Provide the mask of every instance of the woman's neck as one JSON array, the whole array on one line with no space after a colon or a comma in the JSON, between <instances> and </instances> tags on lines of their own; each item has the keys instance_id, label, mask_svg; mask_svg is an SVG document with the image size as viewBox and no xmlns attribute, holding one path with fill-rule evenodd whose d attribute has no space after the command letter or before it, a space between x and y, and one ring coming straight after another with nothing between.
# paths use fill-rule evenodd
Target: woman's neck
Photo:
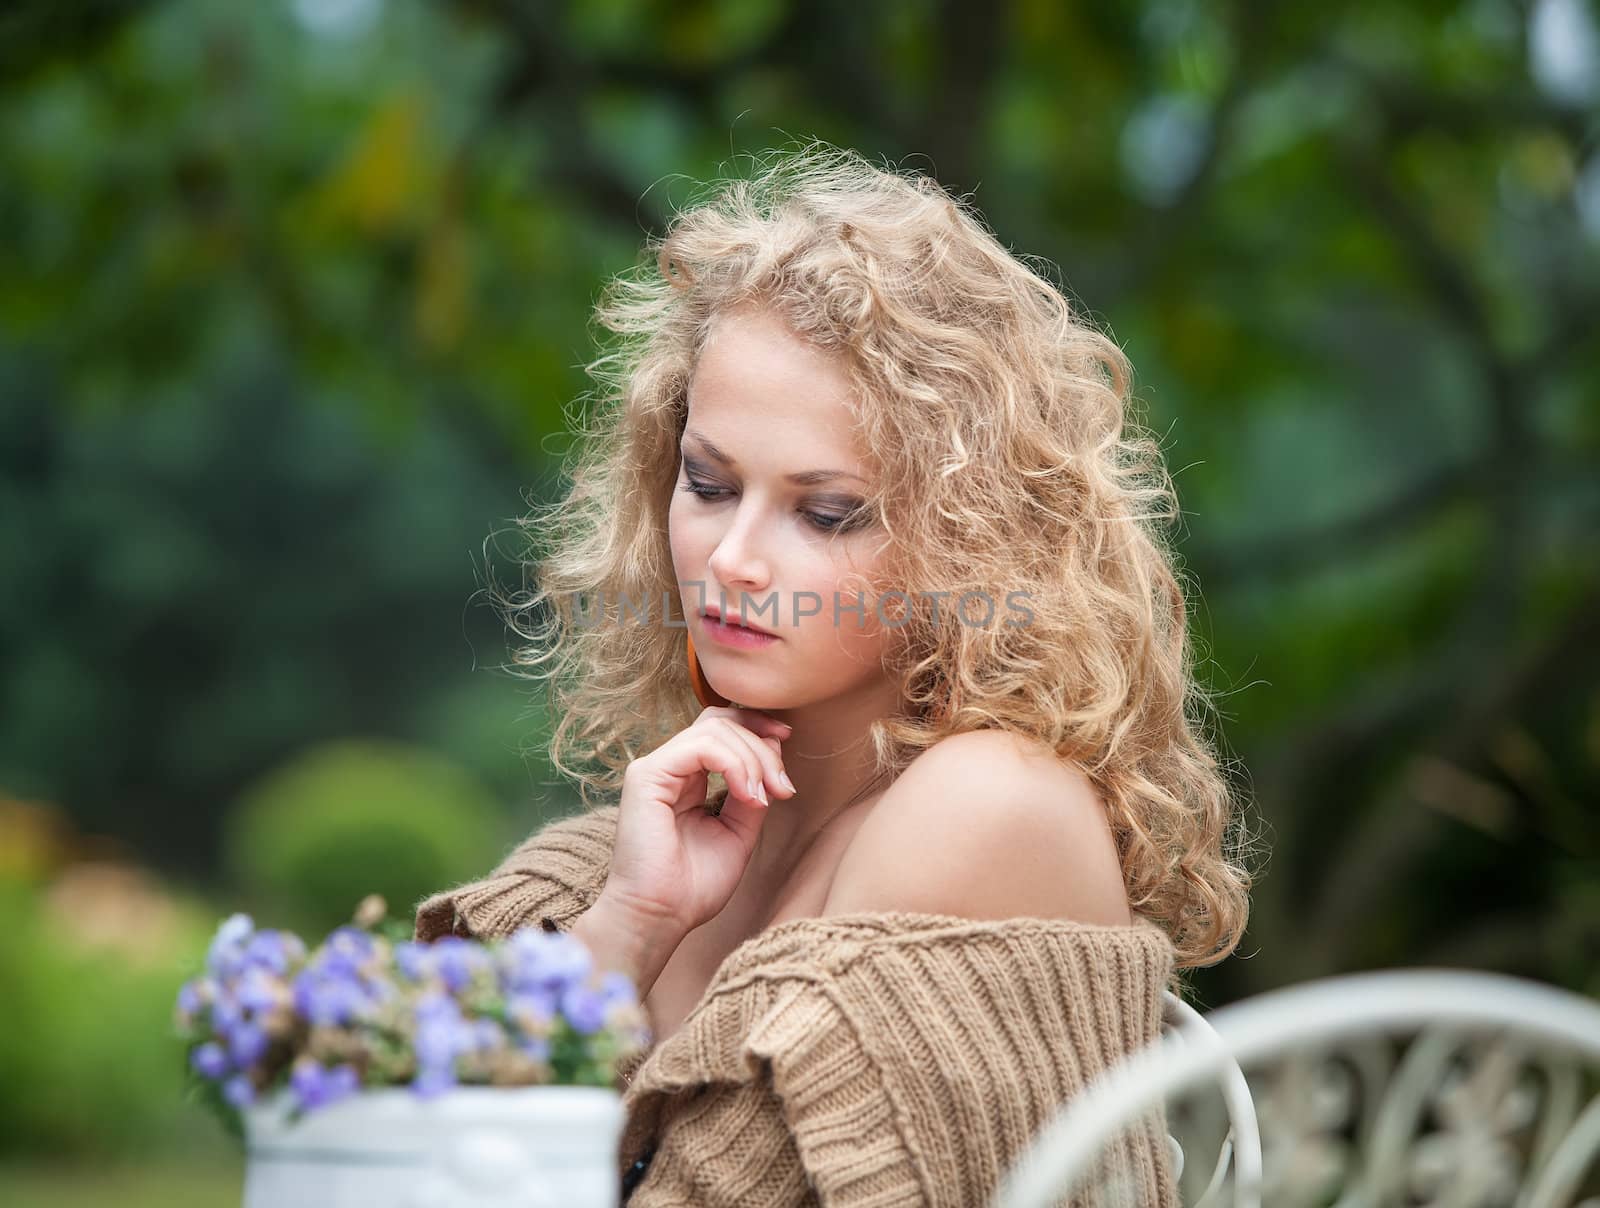
<instances>
[{"instance_id":1,"label":"woman's neck","mask_svg":"<svg viewBox=\"0 0 1600 1208\"><path fill-rule=\"evenodd\" d=\"M792 735L782 743L783 766L798 790L788 799L773 797L744 880L753 898L765 891L776 893L819 836L848 811L877 796L884 786L875 775L876 765L870 737L871 723L901 707L895 685L877 682L856 693L797 708L762 710L793 727Z\"/></svg>"}]
</instances>

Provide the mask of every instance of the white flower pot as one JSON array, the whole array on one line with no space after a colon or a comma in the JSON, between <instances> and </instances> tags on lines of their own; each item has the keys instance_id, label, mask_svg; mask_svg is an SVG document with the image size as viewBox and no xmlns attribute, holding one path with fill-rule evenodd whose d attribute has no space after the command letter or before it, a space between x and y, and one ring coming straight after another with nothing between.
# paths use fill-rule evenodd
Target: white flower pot
<instances>
[{"instance_id":1,"label":"white flower pot","mask_svg":"<svg viewBox=\"0 0 1600 1208\"><path fill-rule=\"evenodd\" d=\"M291 1101L286 1093L246 1110L247 1161L243 1208L376 1208L616 1208L621 1195L617 1157L624 1117L620 1092L606 1087L569 1086L499 1087L467 1086L424 1100L405 1087L368 1090L288 1122Z\"/></svg>"}]
</instances>

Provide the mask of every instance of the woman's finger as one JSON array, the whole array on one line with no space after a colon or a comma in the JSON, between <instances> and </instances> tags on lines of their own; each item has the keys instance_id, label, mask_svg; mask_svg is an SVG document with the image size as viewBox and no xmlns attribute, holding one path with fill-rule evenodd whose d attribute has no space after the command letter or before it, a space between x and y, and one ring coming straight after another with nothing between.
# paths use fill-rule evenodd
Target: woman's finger
<instances>
[{"instance_id":1,"label":"woman's finger","mask_svg":"<svg viewBox=\"0 0 1600 1208\"><path fill-rule=\"evenodd\" d=\"M697 720L710 718L725 717L759 735L786 738L792 733L792 726L760 710L728 706L712 706L704 709Z\"/></svg>"},{"instance_id":2,"label":"woman's finger","mask_svg":"<svg viewBox=\"0 0 1600 1208\"><path fill-rule=\"evenodd\" d=\"M629 777L647 777L654 782L671 781L671 793L681 801L686 784L704 776L709 771L719 772L727 778L731 792L744 796L751 777L758 774L758 768L750 754L732 741L720 727L696 724L676 734L654 752L631 763L624 774Z\"/></svg>"},{"instance_id":3,"label":"woman's finger","mask_svg":"<svg viewBox=\"0 0 1600 1208\"><path fill-rule=\"evenodd\" d=\"M729 720L724 728L734 741L739 741L748 747L759 762L768 791L785 797L792 796L795 791L788 779L779 751L774 748L778 745L777 737L762 737Z\"/></svg>"},{"instance_id":4,"label":"woman's finger","mask_svg":"<svg viewBox=\"0 0 1600 1208\"><path fill-rule=\"evenodd\" d=\"M753 751L722 727L700 729L688 749L702 768L721 773L728 784L730 792L761 807L768 804L761 791L763 776L759 762Z\"/></svg>"}]
</instances>

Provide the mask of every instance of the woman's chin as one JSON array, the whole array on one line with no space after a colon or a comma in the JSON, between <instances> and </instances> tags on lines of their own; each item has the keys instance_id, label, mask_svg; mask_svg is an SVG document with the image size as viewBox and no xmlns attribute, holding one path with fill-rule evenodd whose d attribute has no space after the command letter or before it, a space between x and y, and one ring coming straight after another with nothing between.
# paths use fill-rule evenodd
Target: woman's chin
<instances>
[{"instance_id":1,"label":"woman's chin","mask_svg":"<svg viewBox=\"0 0 1600 1208\"><path fill-rule=\"evenodd\" d=\"M770 685L754 682L754 678L727 677L711 683L711 687L721 696L739 707L763 711L763 712L794 707L792 695Z\"/></svg>"}]
</instances>

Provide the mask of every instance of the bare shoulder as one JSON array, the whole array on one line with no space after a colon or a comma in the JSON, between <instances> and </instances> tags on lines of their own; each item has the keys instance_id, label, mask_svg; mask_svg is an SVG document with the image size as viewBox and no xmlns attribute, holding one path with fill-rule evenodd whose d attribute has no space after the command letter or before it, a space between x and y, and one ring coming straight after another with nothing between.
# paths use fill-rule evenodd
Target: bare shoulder
<instances>
[{"instance_id":1,"label":"bare shoulder","mask_svg":"<svg viewBox=\"0 0 1600 1208\"><path fill-rule=\"evenodd\" d=\"M1131 921L1120 863L1102 799L1087 774L1042 745L1003 731L974 731L947 737L917 757L888 789L850 839L837 867L821 914L885 910L939 913L979 919L1041 917L1120 927Z\"/></svg>"}]
</instances>

